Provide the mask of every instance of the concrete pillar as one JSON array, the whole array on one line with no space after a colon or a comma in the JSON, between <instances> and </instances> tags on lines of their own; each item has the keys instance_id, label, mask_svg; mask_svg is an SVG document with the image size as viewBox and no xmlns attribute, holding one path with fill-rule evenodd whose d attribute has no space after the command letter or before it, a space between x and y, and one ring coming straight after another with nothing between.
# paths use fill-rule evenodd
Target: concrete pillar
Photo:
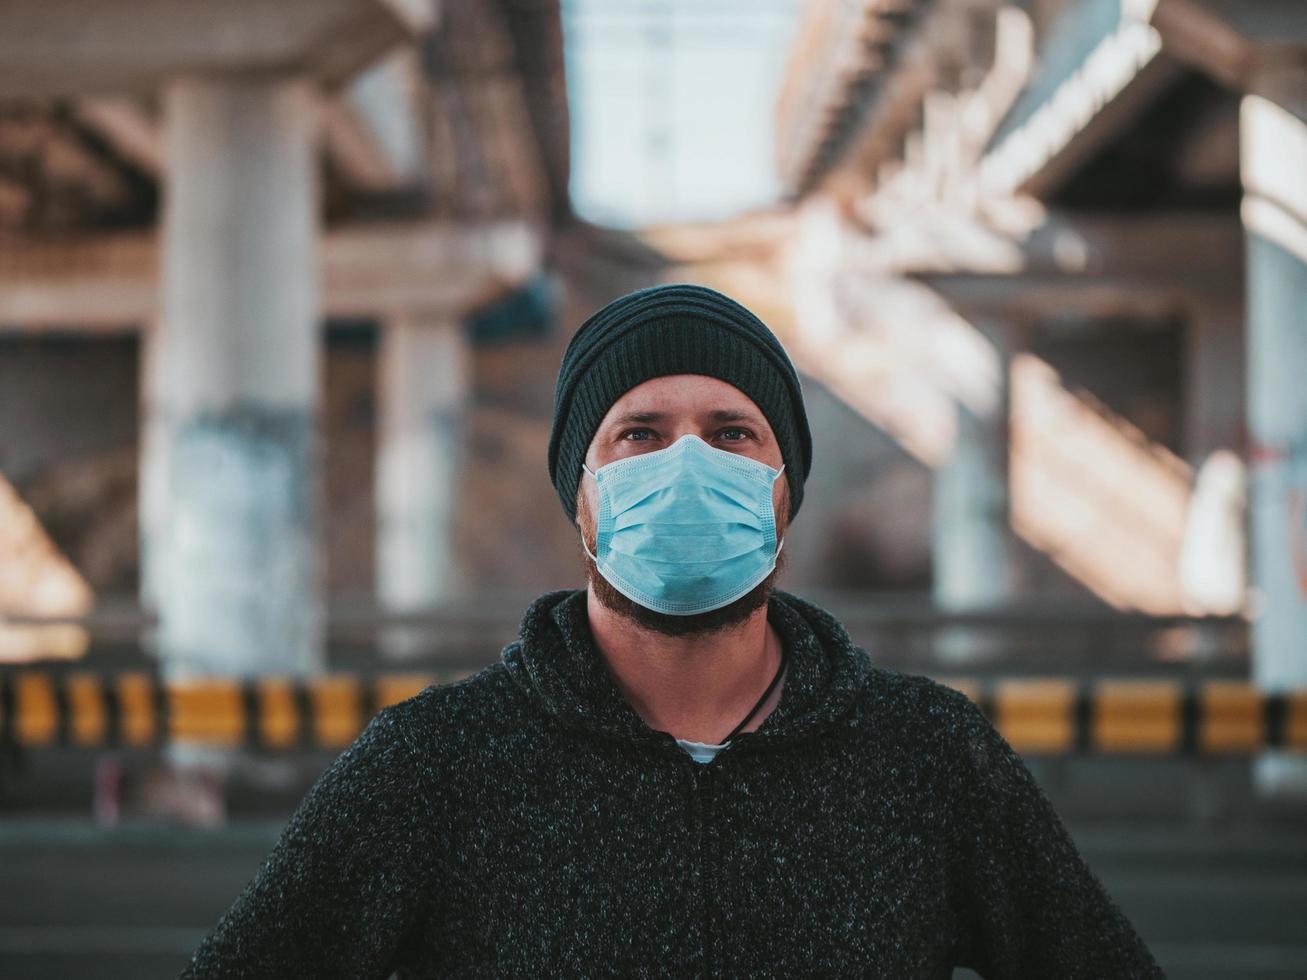
<instances>
[{"instance_id":1,"label":"concrete pillar","mask_svg":"<svg viewBox=\"0 0 1307 980\"><path fill-rule=\"evenodd\" d=\"M1009 351L1003 330L987 326L984 331L999 353L1000 366L992 399L983 406L957 404L957 433L950 454L935 473L933 526L934 598L944 608L964 608L1000 604L1013 597L1014 575L1009 508L1008 475Z\"/></svg>"},{"instance_id":2,"label":"concrete pillar","mask_svg":"<svg viewBox=\"0 0 1307 980\"><path fill-rule=\"evenodd\" d=\"M1307 685L1307 186L1307 65L1284 65L1265 68L1245 95L1241 109L1241 167L1244 190L1242 212L1247 234L1247 341L1252 575L1256 594L1253 611L1253 671L1256 684L1266 691ZM1268 751L1257 760L1257 784L1265 792L1307 792L1307 759Z\"/></svg>"},{"instance_id":3,"label":"concrete pillar","mask_svg":"<svg viewBox=\"0 0 1307 980\"><path fill-rule=\"evenodd\" d=\"M1244 611L1247 601L1247 499L1245 455L1247 398L1244 325L1245 311L1243 304L1205 303L1192 309L1185 329L1184 384L1184 456L1193 468L1194 477L1179 560L1179 580L1182 609L1190 615L1233 615ZM1198 657L1220 654L1221 630L1201 636Z\"/></svg>"},{"instance_id":4,"label":"concrete pillar","mask_svg":"<svg viewBox=\"0 0 1307 980\"><path fill-rule=\"evenodd\" d=\"M470 370L468 344L460 321L453 317L396 317L384 325L379 362L378 397L380 408L376 497L378 510L377 589L379 602L386 611L403 612L425 609L447 600L456 592L458 581L454 551L454 525L461 454L464 407L468 396ZM421 630L387 630L382 637L382 650L397 657L417 653L425 644Z\"/></svg>"},{"instance_id":5,"label":"concrete pillar","mask_svg":"<svg viewBox=\"0 0 1307 980\"><path fill-rule=\"evenodd\" d=\"M141 605L146 611L157 612L159 596L159 566L162 560L162 544L166 530L163 522L167 504L169 445L165 415L161 406L165 391L163 374L160 368L160 325L156 318L142 325L138 355L141 382L139 388L138 509L139 579L139 597Z\"/></svg>"},{"instance_id":6,"label":"concrete pillar","mask_svg":"<svg viewBox=\"0 0 1307 980\"><path fill-rule=\"evenodd\" d=\"M316 545L319 375L318 191L318 106L310 83L267 76L194 78L175 81L164 88L162 105L167 182L162 228L161 317L150 364L147 453L162 454L158 532L150 535L146 565L160 616L159 644L168 671L247 675L310 672L322 666L321 577Z\"/></svg>"},{"instance_id":7,"label":"concrete pillar","mask_svg":"<svg viewBox=\"0 0 1307 980\"><path fill-rule=\"evenodd\" d=\"M956 403L956 434L951 451L934 473L932 534L933 592L935 603L944 610L973 610L1000 606L1012 599L1016 591L1013 536L1011 530L1009 492L1009 406L1010 343L1007 330L1000 324L976 324L995 348L999 365L991 395L983 405ZM1003 638L982 630L962 627L938 630L934 649L942 659L960 663L983 658L999 649Z\"/></svg>"},{"instance_id":8,"label":"concrete pillar","mask_svg":"<svg viewBox=\"0 0 1307 980\"><path fill-rule=\"evenodd\" d=\"M1213 453L1226 449L1242 456L1245 448L1246 418L1245 309L1241 304L1207 303L1193 310L1185 326L1184 393L1184 457L1196 469Z\"/></svg>"}]
</instances>

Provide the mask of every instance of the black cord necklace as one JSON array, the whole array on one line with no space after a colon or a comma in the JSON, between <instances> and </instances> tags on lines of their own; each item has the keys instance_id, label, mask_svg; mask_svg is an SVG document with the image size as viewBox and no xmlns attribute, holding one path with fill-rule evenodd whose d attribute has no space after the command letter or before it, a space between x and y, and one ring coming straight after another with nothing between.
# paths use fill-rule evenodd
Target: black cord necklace
<instances>
[{"instance_id":1,"label":"black cord necklace","mask_svg":"<svg viewBox=\"0 0 1307 980\"><path fill-rule=\"evenodd\" d=\"M722 742L721 744L725 744L738 734L743 727L749 722L771 695L785 670L788 658L788 652L783 642L781 648L781 659L777 670L770 683L756 704Z\"/></svg>"}]
</instances>

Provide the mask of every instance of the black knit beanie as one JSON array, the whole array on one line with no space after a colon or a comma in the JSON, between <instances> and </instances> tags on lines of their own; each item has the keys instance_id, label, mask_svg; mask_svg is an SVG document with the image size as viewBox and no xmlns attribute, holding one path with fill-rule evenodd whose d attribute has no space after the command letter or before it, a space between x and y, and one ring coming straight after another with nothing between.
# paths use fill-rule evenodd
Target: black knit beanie
<instances>
[{"instance_id":1,"label":"black knit beanie","mask_svg":"<svg viewBox=\"0 0 1307 980\"><path fill-rule=\"evenodd\" d=\"M798 512L811 462L811 439L799 378L779 341L754 314L722 293L695 284L669 284L638 290L617 299L588 317L573 337L564 354L557 381L548 458L549 472L567 514L575 524L575 501L585 455L603 417L623 393L652 378L680 373L712 376L738 388L756 404L769 422L781 450L790 492L790 517Z\"/></svg>"}]
</instances>

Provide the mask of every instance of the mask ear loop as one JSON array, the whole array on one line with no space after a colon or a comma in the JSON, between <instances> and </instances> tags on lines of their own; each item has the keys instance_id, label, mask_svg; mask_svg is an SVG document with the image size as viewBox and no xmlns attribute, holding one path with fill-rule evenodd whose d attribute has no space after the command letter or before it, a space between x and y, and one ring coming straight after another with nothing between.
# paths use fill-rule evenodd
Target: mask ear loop
<instances>
[{"instance_id":1,"label":"mask ear loop","mask_svg":"<svg viewBox=\"0 0 1307 980\"><path fill-rule=\"evenodd\" d=\"M598 565L598 559L588 548L584 539L584 533L578 528L579 535L583 550L588 557L594 562L597 569ZM589 474L597 483L597 477L595 473L589 469L583 461L582 465L583 471Z\"/></svg>"},{"instance_id":2,"label":"mask ear loop","mask_svg":"<svg viewBox=\"0 0 1307 980\"><path fill-rule=\"evenodd\" d=\"M774 556L774 562L778 559L786 539L782 537L779 541ZM776 476L772 479L772 486L777 481L784 472L786 467L784 462L781 467L777 472Z\"/></svg>"}]
</instances>

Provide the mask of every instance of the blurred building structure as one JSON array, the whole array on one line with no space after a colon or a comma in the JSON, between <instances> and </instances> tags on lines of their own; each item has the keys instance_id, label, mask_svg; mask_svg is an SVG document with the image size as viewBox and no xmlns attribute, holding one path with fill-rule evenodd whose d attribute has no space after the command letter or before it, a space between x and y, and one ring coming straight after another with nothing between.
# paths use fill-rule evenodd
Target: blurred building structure
<instances>
[{"instance_id":1,"label":"blurred building structure","mask_svg":"<svg viewBox=\"0 0 1307 980\"><path fill-rule=\"evenodd\" d=\"M1256 683L1269 691L1307 684L1303 437L1307 426L1307 57L1307 10L1291 0L1045 0L1021 4L968 0L859 0L809 3L777 110L776 143L782 174L802 217L794 259L795 343L808 366L934 469L935 597L946 606L1006 603L1030 581L1019 548L1039 551L1113 606L1150 611L1235 612L1251 606ZM1241 458L1249 460L1250 593L1245 592ZM1262 758L1263 782L1275 783L1278 771L1301 781L1301 768Z\"/></svg>"},{"instance_id":2,"label":"blurred building structure","mask_svg":"<svg viewBox=\"0 0 1307 980\"><path fill-rule=\"evenodd\" d=\"M573 330L609 299L658 281L701 281L741 299L777 331L801 370L815 458L781 584L829 607L879 666L932 675L969 692L1013 741L1172 977L1304 976L1299 907L1307 886L1301 803L1278 791L1307 785L1303 761L1263 747L1303 744L1307 723L1307 10L1304 0L777 0L764 18L752 0L598 5L586 0L12 0L0 4L0 760L1 974L172 975L270 846L285 816L379 705L487 664L515 634L525 600L544 590L582 584L581 551L544 468L556 367ZM712 124L709 36L730 45L731 98L755 83L797 5L800 14L775 101L775 159L785 199L726 220L687 220L690 153L667 144ZM629 217L671 200L670 219L629 229L599 226L574 214L570 87L635 77L644 106L621 129L642 165L593 179L595 192L632 185ZM719 127L716 179L750 155L748 112ZM563 32L571 17L591 32L591 67L565 73ZM221 833L159 835L138 816L212 825L226 816L236 825ZM686 74L667 91L660 58Z\"/></svg>"},{"instance_id":3,"label":"blurred building structure","mask_svg":"<svg viewBox=\"0 0 1307 980\"><path fill-rule=\"evenodd\" d=\"M470 312L500 301L540 275L545 229L567 213L568 144L560 26L556 5L511 2L435 5L425 0L342 0L333 3L89 4L8 4L0 14L0 318L7 335L138 336L140 583L143 604L158 613L160 647L170 668L205 673L304 673L322 666L323 540L333 535L323 510L324 475L323 321L366 321L376 325L375 546L379 599L393 610L427 605L446 594L461 404L470 380L464 321ZM11 611L63 616L86 611L93 591L28 521L26 546L16 540L2 605ZM57 441L57 433L33 418L32 440ZM10 529L24 508L17 498L3 520Z\"/></svg>"},{"instance_id":4,"label":"blurred building structure","mask_svg":"<svg viewBox=\"0 0 1307 980\"><path fill-rule=\"evenodd\" d=\"M575 531L554 509L543 462L554 373L569 332L608 298L657 280L698 279L740 297L780 332L805 376L818 447L802 531L787 548L789 587L908 599L924 632L933 616L1093 610L1162 617L1242 614L1246 607L1244 459L1251 460L1258 682L1269 689L1303 684L1305 546L1299 490L1294 323L1294 161L1299 138L1291 92L1303 19L1292 4L1111 0L814 0L804 6L776 109L776 156L788 199L730 220L606 230L575 218L570 205L568 100L559 5L491 0L434 7L386 2L241 6L183 23L148 2L98 6L89 35L72 30L80 3L62 0L52 8L17 2L0 14L0 477L0 612L72 616L131 590L157 616L169 668L238 673L310 672L322 664L322 608L367 605L375 618L502 601L516 617L523 594L580 581ZM85 649L75 629L0 626L7 657ZM1274 237L1247 245L1243 214L1267 214ZM431 646L401 629L382 638L392 655ZM955 652L974 667L984 644L960 633ZM134 53L155 28L159 50Z\"/></svg>"}]
</instances>

